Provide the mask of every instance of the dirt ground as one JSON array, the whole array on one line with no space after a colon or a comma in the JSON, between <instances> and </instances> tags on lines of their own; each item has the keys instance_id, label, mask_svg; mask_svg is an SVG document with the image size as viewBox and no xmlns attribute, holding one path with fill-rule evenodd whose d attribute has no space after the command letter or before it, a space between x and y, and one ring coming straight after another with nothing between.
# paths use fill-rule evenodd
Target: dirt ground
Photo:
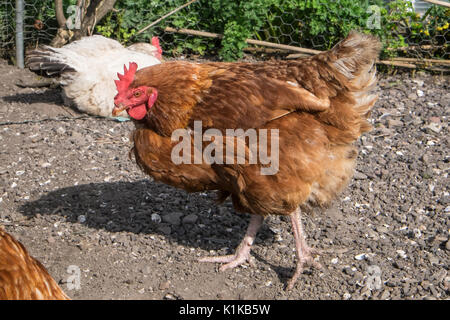
<instances>
[{"instance_id":1,"label":"dirt ground","mask_svg":"<svg viewBox=\"0 0 450 320\"><path fill-rule=\"evenodd\" d=\"M328 210L316 211L303 219L309 244L324 251L319 259L324 267L322 271L306 269L291 292L282 290L293 272L295 255L290 223L285 218L271 217L266 220L253 248L254 266L248 264L230 271L218 272L218 265L197 263L197 257L233 252L245 232L249 216L235 214L229 201L218 207L214 202L215 194L203 193L190 194L150 180L128 156L132 123L93 118L63 121L44 121L12 124L28 120L80 116L77 112L63 106L59 88L21 88L15 85L19 81L36 80L36 76L26 70L21 70L0 61L0 223L25 245L33 256L40 260L72 299L448 299L450 282L449 265L450 241L448 174L449 162L448 108L450 104L449 77L422 74L380 75L380 98L371 115L375 129L358 140L360 152L356 174L350 185ZM81 286L69 290L67 285L79 274Z\"/></svg>"}]
</instances>

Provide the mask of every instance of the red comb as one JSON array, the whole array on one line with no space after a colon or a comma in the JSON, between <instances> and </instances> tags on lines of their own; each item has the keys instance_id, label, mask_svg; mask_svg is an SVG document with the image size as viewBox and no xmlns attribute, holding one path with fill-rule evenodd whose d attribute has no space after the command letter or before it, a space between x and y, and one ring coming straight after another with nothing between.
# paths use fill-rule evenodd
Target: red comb
<instances>
[{"instance_id":1,"label":"red comb","mask_svg":"<svg viewBox=\"0 0 450 320\"><path fill-rule=\"evenodd\" d=\"M124 74L117 73L119 80L115 80L116 87L118 92L120 93L128 89L129 85L133 82L135 73L138 67L136 63L134 62L130 62L129 65L129 69L126 68L126 65L124 65Z\"/></svg>"},{"instance_id":2,"label":"red comb","mask_svg":"<svg viewBox=\"0 0 450 320\"><path fill-rule=\"evenodd\" d=\"M155 36L156 37L152 37L151 41L152 45L156 47L157 49L158 54L157 58L159 58L160 59L162 55L162 49L159 42L159 38Z\"/></svg>"}]
</instances>

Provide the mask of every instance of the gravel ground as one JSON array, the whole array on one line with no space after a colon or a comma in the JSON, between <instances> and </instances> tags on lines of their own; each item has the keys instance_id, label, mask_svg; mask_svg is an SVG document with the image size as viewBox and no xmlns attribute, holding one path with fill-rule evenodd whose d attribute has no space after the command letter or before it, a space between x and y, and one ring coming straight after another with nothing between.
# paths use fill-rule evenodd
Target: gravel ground
<instances>
[{"instance_id":1,"label":"gravel ground","mask_svg":"<svg viewBox=\"0 0 450 320\"><path fill-rule=\"evenodd\" d=\"M32 255L39 259L73 299L448 299L450 282L449 265L450 242L449 238L448 147L448 108L450 104L449 77L402 74L393 76L381 75L380 84L381 97L372 112L374 130L359 139L360 153L355 177L344 193L325 211L317 210L303 220L310 245L324 251L319 260L325 266L322 271L306 269L291 293L282 290L293 272L295 257L293 239L289 222L283 217L269 217L258 235L253 251L255 266L246 265L220 274L215 264L201 264L196 261L197 257L232 252L241 240L248 222L248 216L235 214L230 203L216 207L213 194L205 193L190 194L149 180L128 157L132 124L93 118L65 121L47 121L0 125L0 222L28 248ZM0 122L79 116L75 111L63 107L58 89L18 88L15 82L36 80L35 75L0 62ZM68 290L67 283L79 270L80 288Z\"/></svg>"}]
</instances>

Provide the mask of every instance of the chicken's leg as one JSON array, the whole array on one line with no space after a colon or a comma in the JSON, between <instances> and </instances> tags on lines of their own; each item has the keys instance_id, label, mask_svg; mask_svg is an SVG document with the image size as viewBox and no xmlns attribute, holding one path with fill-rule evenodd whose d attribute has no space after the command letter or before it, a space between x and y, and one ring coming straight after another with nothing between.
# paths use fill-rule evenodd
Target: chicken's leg
<instances>
[{"instance_id":1,"label":"chicken's leg","mask_svg":"<svg viewBox=\"0 0 450 320\"><path fill-rule=\"evenodd\" d=\"M263 222L264 217L257 215L251 215L250 222L246 233L244 238L240 244L237 248L235 254L226 256L206 257L199 259L200 262L207 262L226 263L221 266L219 270L222 271L236 267L242 264L247 261L250 257L250 249L254 241L256 234Z\"/></svg>"},{"instance_id":2,"label":"chicken's leg","mask_svg":"<svg viewBox=\"0 0 450 320\"><path fill-rule=\"evenodd\" d=\"M313 256L318 254L320 252L317 250L309 247L306 242L301 220L301 213L300 209L296 209L290 216L293 229L294 236L298 261L297 262L295 273L289 281L287 285L287 290L291 290L302 272L305 264L321 269L322 267L318 262L314 261Z\"/></svg>"}]
</instances>

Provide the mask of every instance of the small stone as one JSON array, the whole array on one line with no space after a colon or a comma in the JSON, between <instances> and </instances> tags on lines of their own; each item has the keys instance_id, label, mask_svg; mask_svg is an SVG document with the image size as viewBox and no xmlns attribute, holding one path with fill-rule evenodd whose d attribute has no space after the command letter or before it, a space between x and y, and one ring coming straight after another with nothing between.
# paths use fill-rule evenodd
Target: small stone
<instances>
[{"instance_id":1,"label":"small stone","mask_svg":"<svg viewBox=\"0 0 450 320\"><path fill-rule=\"evenodd\" d=\"M364 253L357 255L354 257L356 260L364 260L366 258L366 254Z\"/></svg>"},{"instance_id":2,"label":"small stone","mask_svg":"<svg viewBox=\"0 0 450 320\"><path fill-rule=\"evenodd\" d=\"M171 230L170 226L162 226L158 228L158 232L159 231L164 234L166 235L170 235L171 234Z\"/></svg>"},{"instance_id":3,"label":"small stone","mask_svg":"<svg viewBox=\"0 0 450 320\"><path fill-rule=\"evenodd\" d=\"M180 223L180 219L183 214L184 213L178 212L173 212L163 215L162 219L163 221L172 225L179 225Z\"/></svg>"},{"instance_id":4,"label":"small stone","mask_svg":"<svg viewBox=\"0 0 450 320\"><path fill-rule=\"evenodd\" d=\"M354 175L354 178L357 180L363 180L367 179L367 177L364 173L357 171L356 171Z\"/></svg>"},{"instance_id":5,"label":"small stone","mask_svg":"<svg viewBox=\"0 0 450 320\"><path fill-rule=\"evenodd\" d=\"M170 286L170 281L166 280L168 281L161 282L159 286L159 289L162 290L167 290Z\"/></svg>"},{"instance_id":6,"label":"small stone","mask_svg":"<svg viewBox=\"0 0 450 320\"><path fill-rule=\"evenodd\" d=\"M441 269L443 270L440 270L434 273L432 276L437 282L441 282L445 279L447 275L447 271L445 269Z\"/></svg>"},{"instance_id":7,"label":"small stone","mask_svg":"<svg viewBox=\"0 0 450 320\"><path fill-rule=\"evenodd\" d=\"M182 219L183 224L193 224L198 220L198 216L195 214L190 214L186 216Z\"/></svg>"},{"instance_id":8,"label":"small stone","mask_svg":"<svg viewBox=\"0 0 450 320\"><path fill-rule=\"evenodd\" d=\"M417 94L413 92L408 95L408 99L416 99L417 98Z\"/></svg>"},{"instance_id":9,"label":"small stone","mask_svg":"<svg viewBox=\"0 0 450 320\"><path fill-rule=\"evenodd\" d=\"M386 291L385 289L381 295L380 294L380 299L382 300L386 300L388 297L389 299L390 293L386 288Z\"/></svg>"},{"instance_id":10,"label":"small stone","mask_svg":"<svg viewBox=\"0 0 450 320\"><path fill-rule=\"evenodd\" d=\"M142 268L141 271L142 273L146 275L150 274L152 270L150 266L146 266Z\"/></svg>"},{"instance_id":11,"label":"small stone","mask_svg":"<svg viewBox=\"0 0 450 320\"><path fill-rule=\"evenodd\" d=\"M66 133L66 130L62 127L58 127L56 130L58 134L62 134L61 135Z\"/></svg>"},{"instance_id":12,"label":"small stone","mask_svg":"<svg viewBox=\"0 0 450 320\"><path fill-rule=\"evenodd\" d=\"M44 162L40 163L40 166L43 168L47 168L51 166L51 163L47 162Z\"/></svg>"},{"instance_id":13,"label":"small stone","mask_svg":"<svg viewBox=\"0 0 450 320\"><path fill-rule=\"evenodd\" d=\"M86 220L86 216L84 215L79 215L77 219L79 223L84 223Z\"/></svg>"},{"instance_id":14,"label":"small stone","mask_svg":"<svg viewBox=\"0 0 450 320\"><path fill-rule=\"evenodd\" d=\"M364 287L361 291L361 296L365 296L367 298L371 296L372 295L371 290L370 288L366 287Z\"/></svg>"},{"instance_id":15,"label":"small stone","mask_svg":"<svg viewBox=\"0 0 450 320\"><path fill-rule=\"evenodd\" d=\"M388 122L388 127L390 128L403 126L404 125L402 121L394 119L389 119Z\"/></svg>"},{"instance_id":16,"label":"small stone","mask_svg":"<svg viewBox=\"0 0 450 320\"><path fill-rule=\"evenodd\" d=\"M431 159L432 160L430 156L426 154L425 154L421 157L421 161L426 164L430 163Z\"/></svg>"},{"instance_id":17,"label":"small stone","mask_svg":"<svg viewBox=\"0 0 450 320\"><path fill-rule=\"evenodd\" d=\"M332 259L331 260L332 265L333 264L337 264L339 260L338 258L334 258Z\"/></svg>"},{"instance_id":18,"label":"small stone","mask_svg":"<svg viewBox=\"0 0 450 320\"><path fill-rule=\"evenodd\" d=\"M86 136L84 136L80 133L76 131L74 131L71 134L71 138L69 139L77 144L84 144L86 141Z\"/></svg>"},{"instance_id":19,"label":"small stone","mask_svg":"<svg viewBox=\"0 0 450 320\"><path fill-rule=\"evenodd\" d=\"M376 229L378 232L383 233L387 233L389 231L387 227L383 226L377 226Z\"/></svg>"},{"instance_id":20,"label":"small stone","mask_svg":"<svg viewBox=\"0 0 450 320\"><path fill-rule=\"evenodd\" d=\"M159 214L153 213L151 216L151 221L156 223L160 223L161 221L161 216Z\"/></svg>"},{"instance_id":21,"label":"small stone","mask_svg":"<svg viewBox=\"0 0 450 320\"><path fill-rule=\"evenodd\" d=\"M429 288L434 297L440 298L438 297L440 297L440 293L437 290L434 285L430 285L430 287Z\"/></svg>"},{"instance_id":22,"label":"small stone","mask_svg":"<svg viewBox=\"0 0 450 320\"><path fill-rule=\"evenodd\" d=\"M343 299L348 300L352 297L350 293L347 292L343 294Z\"/></svg>"},{"instance_id":23,"label":"small stone","mask_svg":"<svg viewBox=\"0 0 450 320\"><path fill-rule=\"evenodd\" d=\"M400 260L397 260L392 262L392 266L397 269L401 269L400 270L404 269L405 264L404 262Z\"/></svg>"},{"instance_id":24,"label":"small stone","mask_svg":"<svg viewBox=\"0 0 450 320\"><path fill-rule=\"evenodd\" d=\"M352 275L354 274L354 270L348 266L346 267L344 267L343 272L348 275Z\"/></svg>"},{"instance_id":25,"label":"small stone","mask_svg":"<svg viewBox=\"0 0 450 320\"><path fill-rule=\"evenodd\" d=\"M450 211L450 207L447 206L450 203L450 196L445 194L444 194L439 198L438 202L443 205L444 205L448 207L445 207L444 211L445 213L449 213Z\"/></svg>"},{"instance_id":26,"label":"small stone","mask_svg":"<svg viewBox=\"0 0 450 320\"><path fill-rule=\"evenodd\" d=\"M431 117L429 118L430 122L436 123L440 123L441 121L442 120L438 117Z\"/></svg>"},{"instance_id":27,"label":"small stone","mask_svg":"<svg viewBox=\"0 0 450 320\"><path fill-rule=\"evenodd\" d=\"M119 243L125 247L127 247L129 244L129 238L128 236L124 234L121 234L117 236L116 241L118 243Z\"/></svg>"},{"instance_id":28,"label":"small stone","mask_svg":"<svg viewBox=\"0 0 450 320\"><path fill-rule=\"evenodd\" d=\"M425 288L425 290L429 288L430 284L430 282L426 280L423 281L419 284L421 285L424 290Z\"/></svg>"},{"instance_id":29,"label":"small stone","mask_svg":"<svg viewBox=\"0 0 450 320\"><path fill-rule=\"evenodd\" d=\"M450 252L450 240L448 240L445 245L446 250L449 250Z\"/></svg>"},{"instance_id":30,"label":"small stone","mask_svg":"<svg viewBox=\"0 0 450 320\"><path fill-rule=\"evenodd\" d=\"M436 256L429 254L428 260L429 258L430 263L435 265L439 264L439 260Z\"/></svg>"},{"instance_id":31,"label":"small stone","mask_svg":"<svg viewBox=\"0 0 450 320\"><path fill-rule=\"evenodd\" d=\"M431 131L435 133L440 133L442 129L442 125L439 123L432 122L424 126L425 129L429 129Z\"/></svg>"},{"instance_id":32,"label":"small stone","mask_svg":"<svg viewBox=\"0 0 450 320\"><path fill-rule=\"evenodd\" d=\"M404 250L398 250L396 251L398 255L398 256L404 259L408 258L407 257L407 256Z\"/></svg>"},{"instance_id":33,"label":"small stone","mask_svg":"<svg viewBox=\"0 0 450 320\"><path fill-rule=\"evenodd\" d=\"M444 282L444 288L445 290L449 290L450 288L450 276L446 276L448 277L445 277Z\"/></svg>"},{"instance_id":34,"label":"small stone","mask_svg":"<svg viewBox=\"0 0 450 320\"><path fill-rule=\"evenodd\" d=\"M417 238L421 238L422 234L421 230L417 229L419 228L415 228L413 229L413 233L416 239Z\"/></svg>"},{"instance_id":35,"label":"small stone","mask_svg":"<svg viewBox=\"0 0 450 320\"><path fill-rule=\"evenodd\" d=\"M417 90L417 96L420 97L424 96L424 92L421 90Z\"/></svg>"},{"instance_id":36,"label":"small stone","mask_svg":"<svg viewBox=\"0 0 450 320\"><path fill-rule=\"evenodd\" d=\"M165 300L177 300L177 299L173 294L167 293L164 297Z\"/></svg>"},{"instance_id":37,"label":"small stone","mask_svg":"<svg viewBox=\"0 0 450 320\"><path fill-rule=\"evenodd\" d=\"M395 288L398 284L396 280L389 280L385 282L385 285L389 287Z\"/></svg>"},{"instance_id":38,"label":"small stone","mask_svg":"<svg viewBox=\"0 0 450 320\"><path fill-rule=\"evenodd\" d=\"M85 251L89 249L92 246L85 240L80 241L77 245L77 246L81 251Z\"/></svg>"},{"instance_id":39,"label":"small stone","mask_svg":"<svg viewBox=\"0 0 450 320\"><path fill-rule=\"evenodd\" d=\"M411 288L411 284L407 282L403 284L402 287L404 295L406 296L410 295Z\"/></svg>"}]
</instances>

